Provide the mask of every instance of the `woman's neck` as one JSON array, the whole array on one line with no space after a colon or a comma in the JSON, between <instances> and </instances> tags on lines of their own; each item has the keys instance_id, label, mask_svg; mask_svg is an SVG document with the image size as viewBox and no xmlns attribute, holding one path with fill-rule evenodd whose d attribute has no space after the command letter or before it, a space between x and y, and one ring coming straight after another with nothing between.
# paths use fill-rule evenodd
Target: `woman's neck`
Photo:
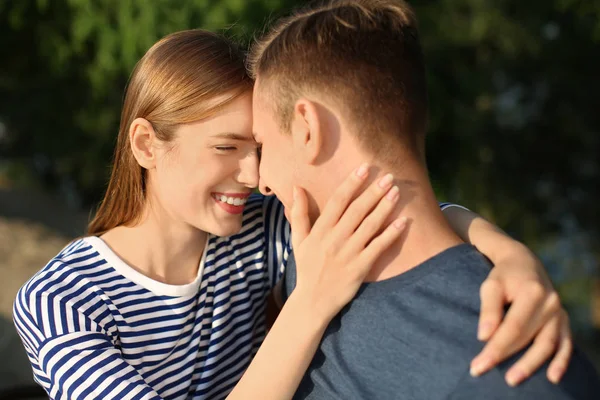
<instances>
[{"instance_id":1,"label":"woman's neck","mask_svg":"<svg viewBox=\"0 0 600 400\"><path fill-rule=\"evenodd\" d=\"M199 265L207 240L208 234L182 222L175 221L155 211L146 210L139 224L130 227L120 226L110 230L101 237L116 254L134 269L154 280L168 284L179 285L190 283L197 277Z\"/></svg>"}]
</instances>

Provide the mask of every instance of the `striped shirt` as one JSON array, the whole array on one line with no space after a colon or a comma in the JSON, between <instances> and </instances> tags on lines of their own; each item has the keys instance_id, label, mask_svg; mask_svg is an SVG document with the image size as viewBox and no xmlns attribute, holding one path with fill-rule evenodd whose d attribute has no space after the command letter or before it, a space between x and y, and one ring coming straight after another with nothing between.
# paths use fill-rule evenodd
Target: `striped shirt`
<instances>
[{"instance_id":1,"label":"striped shirt","mask_svg":"<svg viewBox=\"0 0 600 400\"><path fill-rule=\"evenodd\" d=\"M64 249L20 289L14 304L14 321L33 368L34 378L48 393L51 399L224 399L242 376L265 336L265 313L266 297L280 278L290 253L290 228L283 214L283 205L275 198L252 195L245 207L242 232L229 237L209 236L195 282L185 285L169 285L152 280L127 265L99 237L87 237L73 242Z\"/></svg>"}]
</instances>

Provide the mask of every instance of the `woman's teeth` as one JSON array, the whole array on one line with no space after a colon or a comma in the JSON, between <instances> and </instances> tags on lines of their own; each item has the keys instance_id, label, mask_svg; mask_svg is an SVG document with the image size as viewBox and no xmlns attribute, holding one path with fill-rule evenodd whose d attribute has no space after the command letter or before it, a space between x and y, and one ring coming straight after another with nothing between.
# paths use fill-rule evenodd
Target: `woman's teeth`
<instances>
[{"instance_id":1,"label":"woman's teeth","mask_svg":"<svg viewBox=\"0 0 600 400\"><path fill-rule=\"evenodd\" d=\"M224 195L213 195L214 198L218 201L232 205L237 206L244 205L248 199L246 198L228 197Z\"/></svg>"}]
</instances>

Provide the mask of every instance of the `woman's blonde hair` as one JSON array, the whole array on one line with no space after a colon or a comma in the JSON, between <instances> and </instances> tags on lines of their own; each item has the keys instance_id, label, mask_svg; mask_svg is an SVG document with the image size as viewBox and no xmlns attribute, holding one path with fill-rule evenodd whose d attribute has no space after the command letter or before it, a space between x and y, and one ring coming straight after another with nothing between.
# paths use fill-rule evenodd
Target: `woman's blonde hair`
<instances>
[{"instance_id":1,"label":"woman's blonde hair","mask_svg":"<svg viewBox=\"0 0 600 400\"><path fill-rule=\"evenodd\" d=\"M136 118L144 118L151 123L159 140L167 142L173 139L175 129L180 125L197 121L209 117L223 106L252 89L253 82L246 72L244 54L237 45L221 35L202 30L187 30L168 35L152 46L135 67L130 78L126 91L110 180L103 200L88 228L88 235L100 235L111 229L121 225L134 225L140 218L146 199L146 172L137 162L132 152L129 139L129 127Z\"/></svg>"}]
</instances>

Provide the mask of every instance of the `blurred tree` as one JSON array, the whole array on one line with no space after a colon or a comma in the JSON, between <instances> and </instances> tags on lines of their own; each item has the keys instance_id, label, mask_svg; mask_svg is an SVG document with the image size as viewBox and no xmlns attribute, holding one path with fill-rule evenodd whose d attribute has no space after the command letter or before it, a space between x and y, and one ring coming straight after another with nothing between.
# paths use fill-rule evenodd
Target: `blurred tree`
<instances>
[{"instance_id":1,"label":"blurred tree","mask_svg":"<svg viewBox=\"0 0 600 400\"><path fill-rule=\"evenodd\" d=\"M582 263L574 257L586 257L581 253L561 253L554 260L561 260L560 271L571 270L563 276L559 289L566 301L576 307L593 295L592 304L600 304L600 292L591 289L599 286L600 238L600 213L595 212L600 195L600 116L595 98L600 86L600 1L557 0L553 1L534 0L526 2L508 1L453 0L445 1L415 2L421 24L430 80L431 125L428 146L428 160L432 175L444 197L471 207L531 245L547 243L554 233L574 236L584 231L588 249L595 252L595 271L569 268L568 264ZM595 275L596 285L591 285L590 274ZM595 317L596 328L600 329L600 318Z\"/></svg>"},{"instance_id":2,"label":"blurred tree","mask_svg":"<svg viewBox=\"0 0 600 400\"><path fill-rule=\"evenodd\" d=\"M221 31L246 43L254 32L263 26L272 10L283 10L291 4L282 0L231 0L225 1L203 0L157 0L150 3L144 0L106 0L100 1L78 0L4 0L0 5L0 46L5 52L0 68L0 122L6 125L9 134L3 141L0 136L0 156L11 159L11 166L20 165L19 171L32 171L46 186L63 188L71 195L78 194L86 205L98 199L107 179L109 162L117 132L122 98L128 75L137 61L151 45L164 35L179 30L199 27Z\"/></svg>"},{"instance_id":3,"label":"blurred tree","mask_svg":"<svg viewBox=\"0 0 600 400\"><path fill-rule=\"evenodd\" d=\"M571 220L589 234L592 248L600 248L600 213L595 212L600 195L600 120L595 93L600 92L600 1L580 0L432 0L412 1L419 16L429 75L431 118L428 148L430 170L440 196L470 206L533 245L542 232L553 232ZM96 202L104 186L118 124L120 103L128 75L136 61L161 36L177 30L200 27L221 30L246 42L269 21L299 2L286 0L125 0L5 0L0 3L0 45L4 52L0 69L0 123L5 124L8 134L0 134L0 156L11 159L11 165L24 165L48 185L77 189L85 204Z\"/></svg>"},{"instance_id":4,"label":"blurred tree","mask_svg":"<svg viewBox=\"0 0 600 400\"><path fill-rule=\"evenodd\" d=\"M540 228L564 223L564 219L573 216L583 226L597 234L600 220L595 205L600 197L600 141L598 135L600 120L594 95L600 87L598 76L600 69L600 1L506 1L455 0L416 3L428 61L432 112L429 147L429 164L440 187L450 199L468 204L511 230L534 240Z\"/></svg>"}]
</instances>

